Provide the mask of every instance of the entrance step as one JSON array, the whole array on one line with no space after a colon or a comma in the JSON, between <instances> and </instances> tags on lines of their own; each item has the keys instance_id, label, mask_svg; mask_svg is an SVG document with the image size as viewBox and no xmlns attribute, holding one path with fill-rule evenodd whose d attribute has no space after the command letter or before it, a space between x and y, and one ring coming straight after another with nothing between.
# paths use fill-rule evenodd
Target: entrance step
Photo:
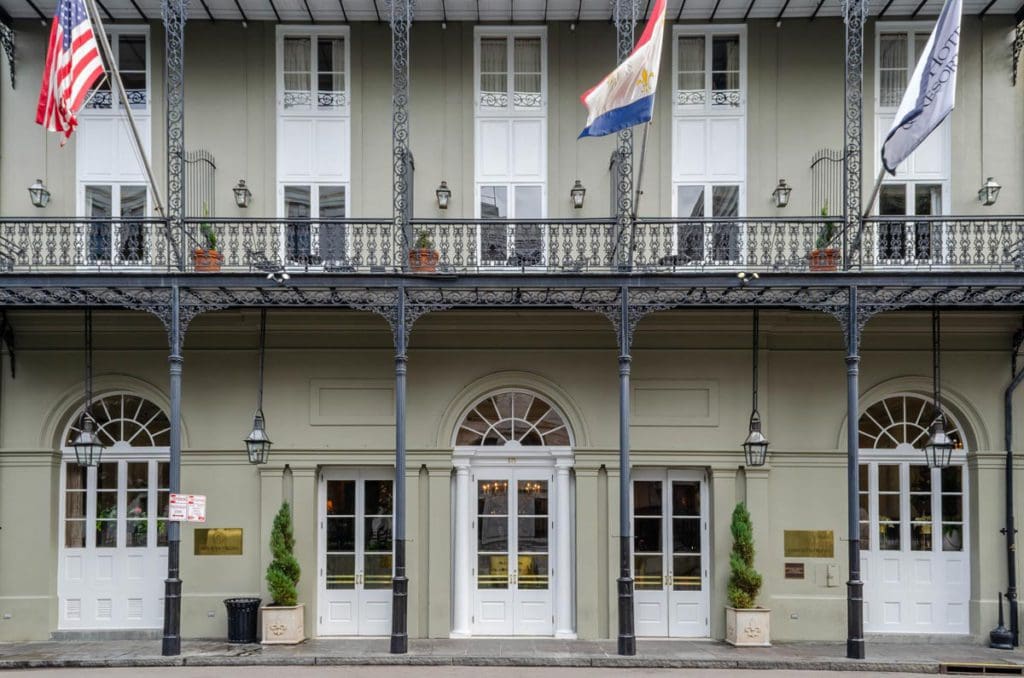
<instances>
[{"instance_id":1,"label":"entrance step","mask_svg":"<svg viewBox=\"0 0 1024 678\"><path fill-rule=\"evenodd\" d=\"M104 641L127 640L158 640L162 638L162 631L158 629L105 629L101 630L71 630L55 631L51 633L51 639L57 641Z\"/></svg>"}]
</instances>

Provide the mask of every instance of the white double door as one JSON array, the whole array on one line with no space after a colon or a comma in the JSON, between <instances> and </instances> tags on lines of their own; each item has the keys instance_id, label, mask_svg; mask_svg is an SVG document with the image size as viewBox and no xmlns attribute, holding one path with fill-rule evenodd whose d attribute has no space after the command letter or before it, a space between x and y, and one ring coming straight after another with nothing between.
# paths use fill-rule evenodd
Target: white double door
<instances>
[{"instance_id":1,"label":"white double door","mask_svg":"<svg viewBox=\"0 0 1024 678\"><path fill-rule=\"evenodd\" d=\"M476 501L476 514L471 535L475 548L475 562L472 571L475 588L472 624L473 635L519 635L550 636L555 632L552 589L552 537L555 532L552 497L553 473L551 469L528 469L482 468L476 471L473 478Z\"/></svg>"},{"instance_id":2,"label":"white double door","mask_svg":"<svg viewBox=\"0 0 1024 678\"><path fill-rule=\"evenodd\" d=\"M706 481L702 471L649 470L642 469L632 472L633 540L633 571L635 591L635 630L637 636L656 637L707 637L709 633L708 556L709 542Z\"/></svg>"},{"instance_id":3,"label":"white double door","mask_svg":"<svg viewBox=\"0 0 1024 678\"><path fill-rule=\"evenodd\" d=\"M139 455L116 459L109 455L98 466L84 467L68 459L62 466L61 527L58 574L59 617L58 629L131 629L160 628L163 617L163 583L167 570L167 552L168 462Z\"/></svg>"},{"instance_id":4,"label":"white double door","mask_svg":"<svg viewBox=\"0 0 1024 678\"><path fill-rule=\"evenodd\" d=\"M393 471L389 469L329 470L322 471L320 479L320 541L318 635L359 635L378 636L390 634L391 624L393 564Z\"/></svg>"}]
</instances>

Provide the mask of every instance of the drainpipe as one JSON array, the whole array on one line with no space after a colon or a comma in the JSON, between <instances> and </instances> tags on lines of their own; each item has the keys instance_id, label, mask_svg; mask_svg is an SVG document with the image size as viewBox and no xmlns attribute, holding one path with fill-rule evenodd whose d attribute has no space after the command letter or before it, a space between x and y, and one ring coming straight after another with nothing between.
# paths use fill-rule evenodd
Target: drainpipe
<instances>
[{"instance_id":1,"label":"drainpipe","mask_svg":"<svg viewBox=\"0 0 1024 678\"><path fill-rule=\"evenodd\" d=\"M1011 362L1012 379L1004 394L1004 416L1006 456L1005 461L1005 489L1006 495L1005 504L1005 527L1000 530L1006 537L1008 577L1008 585L1006 596L1009 605L1010 627L1013 647L1019 646L1019 631L1016 574L1015 539L1013 488L1013 420L1012 397L1017 387L1024 379L1024 370L1017 371L1017 356L1024 339L1024 326L1014 334Z\"/></svg>"}]
</instances>

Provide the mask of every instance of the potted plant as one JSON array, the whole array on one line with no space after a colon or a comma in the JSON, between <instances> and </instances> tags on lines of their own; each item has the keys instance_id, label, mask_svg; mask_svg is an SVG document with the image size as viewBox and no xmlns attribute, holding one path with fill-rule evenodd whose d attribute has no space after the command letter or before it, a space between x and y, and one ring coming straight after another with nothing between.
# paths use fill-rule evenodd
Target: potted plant
<instances>
[{"instance_id":1,"label":"potted plant","mask_svg":"<svg viewBox=\"0 0 1024 678\"><path fill-rule=\"evenodd\" d=\"M726 641L735 646L770 646L770 610L756 606L756 599L762 585L762 577L753 567L755 553L751 518L745 504L741 502L736 507L732 515L731 530L734 542L730 558L731 573L728 585L728 595L730 606L726 608Z\"/></svg>"},{"instance_id":2,"label":"potted plant","mask_svg":"<svg viewBox=\"0 0 1024 678\"><path fill-rule=\"evenodd\" d=\"M410 270L417 273L423 273L436 272L439 258L439 254L435 247L434 243L428 230L422 229L417 232L415 242L408 254Z\"/></svg>"},{"instance_id":3,"label":"potted plant","mask_svg":"<svg viewBox=\"0 0 1024 678\"><path fill-rule=\"evenodd\" d=\"M809 270L814 271L836 271L838 267L838 249L831 245L836 232L836 225L834 221L825 220L818 233L814 248L809 255ZM822 206L820 213L822 217L828 217L828 202Z\"/></svg>"},{"instance_id":4,"label":"potted plant","mask_svg":"<svg viewBox=\"0 0 1024 678\"><path fill-rule=\"evenodd\" d=\"M273 558L266 571L266 579L272 603L260 608L262 615L262 644L296 644L304 641L304 605L297 602L297 586L300 576L300 566L294 555L294 538L290 505L285 501L275 517L271 534L271 550Z\"/></svg>"},{"instance_id":5,"label":"potted plant","mask_svg":"<svg viewBox=\"0 0 1024 678\"><path fill-rule=\"evenodd\" d=\"M219 272L223 261L223 255L217 251L217 238L216 231L210 223L204 221L200 226L200 232L205 246L195 248L193 254L194 270L198 272ZM205 203L203 209L204 217L209 216Z\"/></svg>"}]
</instances>

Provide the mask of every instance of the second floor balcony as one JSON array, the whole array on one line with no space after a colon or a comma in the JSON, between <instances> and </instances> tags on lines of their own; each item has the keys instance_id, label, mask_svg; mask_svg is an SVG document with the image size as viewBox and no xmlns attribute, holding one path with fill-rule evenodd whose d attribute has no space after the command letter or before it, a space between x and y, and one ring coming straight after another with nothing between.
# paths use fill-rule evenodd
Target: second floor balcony
<instances>
[{"instance_id":1,"label":"second floor balcony","mask_svg":"<svg viewBox=\"0 0 1024 678\"><path fill-rule=\"evenodd\" d=\"M201 219L187 219L182 232L163 219L0 219L0 274L77 272L158 274L181 270L189 272L288 272L350 274L414 272L426 274L523 273L649 273L687 275L717 272L771 272L1018 271L1024 269L1024 215L995 217L870 217L857 232L846 233L837 218L729 218L639 219L624 226L614 219L536 220L414 219L403 228L390 219Z\"/></svg>"}]
</instances>

